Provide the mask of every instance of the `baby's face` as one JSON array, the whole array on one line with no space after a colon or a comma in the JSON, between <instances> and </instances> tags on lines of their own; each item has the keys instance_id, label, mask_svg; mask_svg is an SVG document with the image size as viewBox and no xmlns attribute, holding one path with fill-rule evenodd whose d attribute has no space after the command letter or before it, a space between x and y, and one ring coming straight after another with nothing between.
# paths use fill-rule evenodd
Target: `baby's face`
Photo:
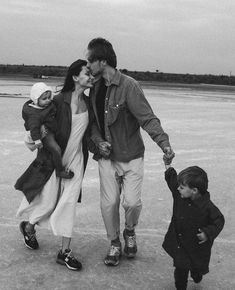
<instances>
[{"instance_id":1,"label":"baby's face","mask_svg":"<svg viewBox=\"0 0 235 290\"><path fill-rule=\"evenodd\" d=\"M41 107L46 107L50 104L52 100L51 98L52 96L51 97L51 92L49 91L44 92L39 98L38 101L38 105Z\"/></svg>"}]
</instances>

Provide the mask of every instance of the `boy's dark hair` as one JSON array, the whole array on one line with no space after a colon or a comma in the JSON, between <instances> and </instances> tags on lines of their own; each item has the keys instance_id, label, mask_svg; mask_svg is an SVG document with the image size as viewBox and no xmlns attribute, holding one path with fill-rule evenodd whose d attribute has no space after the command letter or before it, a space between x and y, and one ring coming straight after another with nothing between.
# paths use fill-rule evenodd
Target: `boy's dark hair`
<instances>
[{"instance_id":1,"label":"boy's dark hair","mask_svg":"<svg viewBox=\"0 0 235 290\"><path fill-rule=\"evenodd\" d=\"M72 63L68 69L67 74L65 78L64 84L62 89L61 92L64 92L73 91L75 87L73 79L73 76L78 76L80 73L83 67L87 65L87 62L88 61L79 59Z\"/></svg>"},{"instance_id":2,"label":"boy's dark hair","mask_svg":"<svg viewBox=\"0 0 235 290\"><path fill-rule=\"evenodd\" d=\"M181 184L186 185L191 188L197 188L201 194L205 194L207 192L208 186L208 180L207 173L201 168L197 166L190 166L192 167L188 167L180 172L177 177L178 183Z\"/></svg>"},{"instance_id":3,"label":"boy's dark hair","mask_svg":"<svg viewBox=\"0 0 235 290\"><path fill-rule=\"evenodd\" d=\"M88 45L88 50L92 51L91 52L91 55L90 55L88 60L91 62L98 60L106 60L107 64L114 68L116 68L117 64L117 60L116 55L113 48L111 43L107 40L103 38L96 38L92 40L91 40Z\"/></svg>"}]
</instances>

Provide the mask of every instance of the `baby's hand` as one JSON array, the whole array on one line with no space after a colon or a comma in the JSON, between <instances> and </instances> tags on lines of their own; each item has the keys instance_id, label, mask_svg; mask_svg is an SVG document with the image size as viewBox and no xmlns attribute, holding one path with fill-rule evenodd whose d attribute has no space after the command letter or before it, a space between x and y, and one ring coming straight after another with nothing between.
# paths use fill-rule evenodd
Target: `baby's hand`
<instances>
[{"instance_id":1,"label":"baby's hand","mask_svg":"<svg viewBox=\"0 0 235 290\"><path fill-rule=\"evenodd\" d=\"M207 241L208 239L206 235L203 231L202 232L200 228L198 231L200 232L197 234L197 238L199 239L199 244L201 244Z\"/></svg>"},{"instance_id":2,"label":"baby's hand","mask_svg":"<svg viewBox=\"0 0 235 290\"><path fill-rule=\"evenodd\" d=\"M42 149L43 148L43 144L42 144L41 140L36 140L35 143L36 148L38 149Z\"/></svg>"},{"instance_id":3,"label":"baby's hand","mask_svg":"<svg viewBox=\"0 0 235 290\"><path fill-rule=\"evenodd\" d=\"M47 135L48 131L48 129L44 126L46 125L42 125L41 128L41 138L43 138Z\"/></svg>"}]
</instances>

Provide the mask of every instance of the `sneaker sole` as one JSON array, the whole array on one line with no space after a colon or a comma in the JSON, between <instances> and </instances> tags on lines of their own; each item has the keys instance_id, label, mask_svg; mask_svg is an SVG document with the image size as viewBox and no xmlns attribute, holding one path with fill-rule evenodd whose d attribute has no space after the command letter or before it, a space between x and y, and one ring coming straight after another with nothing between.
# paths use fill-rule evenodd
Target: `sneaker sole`
<instances>
[{"instance_id":1,"label":"sneaker sole","mask_svg":"<svg viewBox=\"0 0 235 290\"><path fill-rule=\"evenodd\" d=\"M137 253L133 254L129 254L124 251L124 253L126 257L126 258L131 259L135 258L136 254Z\"/></svg>"},{"instance_id":2,"label":"sneaker sole","mask_svg":"<svg viewBox=\"0 0 235 290\"><path fill-rule=\"evenodd\" d=\"M83 267L79 268L74 268L68 265L65 261L57 259L56 262L57 263L61 265L65 266L69 269L75 271L80 271L82 268Z\"/></svg>"},{"instance_id":3,"label":"sneaker sole","mask_svg":"<svg viewBox=\"0 0 235 290\"><path fill-rule=\"evenodd\" d=\"M108 266L114 267L119 265L120 261L117 261L114 265L113 263L109 263L107 260L107 263L104 259L104 263L107 267Z\"/></svg>"}]
</instances>

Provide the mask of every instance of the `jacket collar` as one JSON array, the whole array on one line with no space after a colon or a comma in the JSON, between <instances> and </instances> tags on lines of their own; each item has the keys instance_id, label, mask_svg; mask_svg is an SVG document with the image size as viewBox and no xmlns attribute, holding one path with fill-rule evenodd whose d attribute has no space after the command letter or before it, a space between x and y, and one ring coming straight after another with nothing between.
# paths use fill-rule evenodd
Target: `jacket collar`
<instances>
[{"instance_id":1,"label":"jacket collar","mask_svg":"<svg viewBox=\"0 0 235 290\"><path fill-rule=\"evenodd\" d=\"M71 103L72 91L67 91L69 92L65 92L64 95L64 102L69 104L70 106Z\"/></svg>"},{"instance_id":2,"label":"jacket collar","mask_svg":"<svg viewBox=\"0 0 235 290\"><path fill-rule=\"evenodd\" d=\"M116 70L116 72L110 84L111 86L112 84L118 86L120 84L121 76L121 72L118 70Z\"/></svg>"},{"instance_id":3,"label":"jacket collar","mask_svg":"<svg viewBox=\"0 0 235 290\"><path fill-rule=\"evenodd\" d=\"M196 199L191 202L197 206L197 207L202 209L203 208L207 206L207 205L210 200L210 196L209 192L206 192L206 193L197 199Z\"/></svg>"}]
</instances>

